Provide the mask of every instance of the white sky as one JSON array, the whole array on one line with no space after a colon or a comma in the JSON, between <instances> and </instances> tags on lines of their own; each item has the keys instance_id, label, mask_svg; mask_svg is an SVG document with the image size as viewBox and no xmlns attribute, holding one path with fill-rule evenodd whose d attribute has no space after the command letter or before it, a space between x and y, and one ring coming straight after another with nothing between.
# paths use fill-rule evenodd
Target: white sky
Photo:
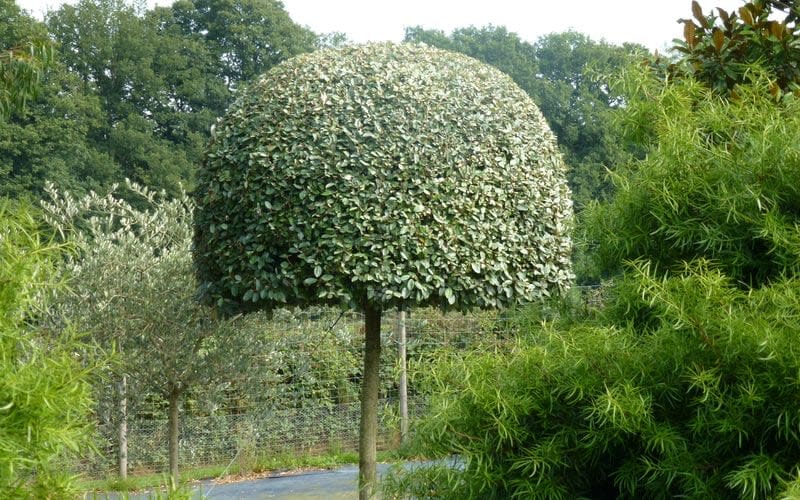
<instances>
[{"instance_id":1,"label":"white sky","mask_svg":"<svg viewBox=\"0 0 800 500\"><path fill-rule=\"evenodd\" d=\"M539 36L572 28L597 40L604 39L612 43L638 42L652 49L662 50L671 45L671 39L682 36L682 26L676 23L677 19L691 17L691 0L460 0L282 0L293 20L318 32L340 31L346 33L349 39L358 42L387 40L400 41L407 26L441 29L448 33L456 28L469 26L502 25L519 34L524 40L535 41ZM57 8L61 0L16 0L20 6L38 16L48 8ZM717 5L730 11L742 5L744 0L699 0L705 13ZM148 4L168 5L173 0L147 0Z\"/></svg>"}]
</instances>

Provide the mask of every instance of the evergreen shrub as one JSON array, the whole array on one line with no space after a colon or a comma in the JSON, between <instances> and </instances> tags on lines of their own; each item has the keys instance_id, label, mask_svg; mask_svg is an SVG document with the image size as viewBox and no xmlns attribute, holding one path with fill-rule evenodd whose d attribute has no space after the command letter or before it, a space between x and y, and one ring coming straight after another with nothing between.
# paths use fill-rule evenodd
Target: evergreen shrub
<instances>
[{"instance_id":1,"label":"evergreen shrub","mask_svg":"<svg viewBox=\"0 0 800 500\"><path fill-rule=\"evenodd\" d=\"M800 396L800 357L795 346L800 330L800 282L788 279L752 292L739 290L724 274L701 261L670 277L660 277L643 262L634 264L613 298L636 312L636 322L621 307L605 313L612 316L566 328L545 321L514 349L502 354L477 352L465 357L455 355L439 364L430 376L431 411L416 430L416 452L432 457L460 456L461 467L441 466L409 474L396 473L387 484L388 495L446 498L731 498L766 498L788 488L796 488L800 455L800 413L796 407Z\"/></svg>"}]
</instances>

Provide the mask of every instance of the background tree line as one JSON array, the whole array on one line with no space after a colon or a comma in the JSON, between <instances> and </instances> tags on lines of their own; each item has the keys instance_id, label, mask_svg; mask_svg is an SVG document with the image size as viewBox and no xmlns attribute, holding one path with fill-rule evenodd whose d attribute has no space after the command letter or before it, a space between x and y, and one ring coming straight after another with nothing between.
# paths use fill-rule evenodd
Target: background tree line
<instances>
[{"instance_id":1,"label":"background tree line","mask_svg":"<svg viewBox=\"0 0 800 500\"><path fill-rule=\"evenodd\" d=\"M42 198L45 180L77 194L93 190L100 191L127 178L177 196L181 184L191 192L194 175L215 119L223 114L239 90L270 67L294 55L325 46L347 43L343 34L316 34L292 21L280 2L273 0L178 0L170 6L147 10L122 0L84 0L48 13L43 23L31 18L12 1L4 0L0 6L0 48L23 47L37 40L52 40L54 61L42 77L36 98L0 123L0 196ZM408 28L405 39L467 54L507 72L536 101L556 135L571 171L570 181L579 210L591 199L605 197L611 189L604 172L630 153L619 139L610 115L621 98L608 86L608 75L647 51L641 46L627 44L621 47L594 41L576 31L547 35L531 43L499 26L461 28L450 34L416 27Z\"/></svg>"},{"instance_id":2,"label":"background tree line","mask_svg":"<svg viewBox=\"0 0 800 500\"><path fill-rule=\"evenodd\" d=\"M171 6L143 10L120 0L87 0L49 12L43 24L23 13L15 3L4 0L0 9L0 47L20 47L36 39L51 39L55 47L55 62L42 78L38 98L0 125L0 196L41 198L46 179L75 193L101 189L127 178L176 196L179 184L191 188L195 170L216 117L224 112L237 90L271 66L296 54L313 50L322 38L293 22L278 1L180 0Z\"/></svg>"}]
</instances>

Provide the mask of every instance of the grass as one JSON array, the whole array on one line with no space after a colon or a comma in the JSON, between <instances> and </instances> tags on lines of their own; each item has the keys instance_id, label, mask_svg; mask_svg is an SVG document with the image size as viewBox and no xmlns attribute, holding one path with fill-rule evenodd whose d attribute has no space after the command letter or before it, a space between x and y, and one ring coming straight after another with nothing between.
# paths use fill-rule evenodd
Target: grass
<instances>
[{"instance_id":1,"label":"grass","mask_svg":"<svg viewBox=\"0 0 800 500\"><path fill-rule=\"evenodd\" d=\"M179 484L231 475L233 476L302 469L326 469L348 464L358 463L358 456L357 452L335 449L317 454L303 454L295 452L281 452L262 455L255 459L242 463L222 464L209 466L185 468L181 471ZM83 479L78 482L78 490L88 492L90 499L93 492L118 492L123 493L163 487L169 483L169 479L164 473L148 473L150 474L131 475L125 480L110 476L105 479ZM397 460L397 454L393 451L378 451L377 458L378 462L388 462Z\"/></svg>"}]
</instances>

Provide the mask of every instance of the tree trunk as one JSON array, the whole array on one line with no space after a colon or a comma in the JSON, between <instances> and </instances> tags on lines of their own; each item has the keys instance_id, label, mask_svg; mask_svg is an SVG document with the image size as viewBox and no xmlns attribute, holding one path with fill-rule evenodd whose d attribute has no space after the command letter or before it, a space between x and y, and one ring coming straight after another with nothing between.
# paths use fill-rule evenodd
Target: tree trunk
<instances>
[{"instance_id":1,"label":"tree trunk","mask_svg":"<svg viewBox=\"0 0 800 500\"><path fill-rule=\"evenodd\" d=\"M408 430L408 398L407 383L406 324L406 312L402 309L398 311L397 329L398 337L398 354L400 370L398 393L399 399L400 425L400 430L401 444L406 441Z\"/></svg>"},{"instance_id":2,"label":"tree trunk","mask_svg":"<svg viewBox=\"0 0 800 500\"><path fill-rule=\"evenodd\" d=\"M127 480L128 464L128 419L127 396L127 376L123 374L119 388L120 395L119 404L119 417L118 440L119 476L122 481Z\"/></svg>"},{"instance_id":3,"label":"tree trunk","mask_svg":"<svg viewBox=\"0 0 800 500\"><path fill-rule=\"evenodd\" d=\"M179 482L178 471L178 449L179 427L179 409L180 391L174 388L170 392L168 398L169 407L168 428L168 439L169 473L175 485Z\"/></svg>"},{"instance_id":4,"label":"tree trunk","mask_svg":"<svg viewBox=\"0 0 800 500\"><path fill-rule=\"evenodd\" d=\"M381 309L368 304L364 309L365 317L365 335L364 366L361 397L361 413L359 443L359 500L370 500L376 492L376 450L377 428L377 406L379 394L379 377L381 341Z\"/></svg>"}]
</instances>

